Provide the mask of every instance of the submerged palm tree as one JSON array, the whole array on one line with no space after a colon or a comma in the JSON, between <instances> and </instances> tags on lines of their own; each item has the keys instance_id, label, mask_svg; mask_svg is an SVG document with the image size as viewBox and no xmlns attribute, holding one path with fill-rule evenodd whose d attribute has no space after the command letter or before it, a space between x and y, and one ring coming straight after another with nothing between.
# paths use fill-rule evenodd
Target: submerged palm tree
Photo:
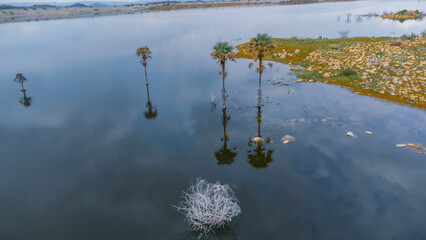
<instances>
[{"instance_id":1,"label":"submerged palm tree","mask_svg":"<svg viewBox=\"0 0 426 240\"><path fill-rule=\"evenodd\" d=\"M270 149L266 149L266 146L272 142L268 139L265 141L258 142L256 143L251 139L249 139L248 145L251 149L248 152L248 161L253 167L258 168L265 168L267 167L269 163L273 161L272 155L274 150ZM261 113L261 108L262 107L258 106L257 118L258 128L258 137L262 138L261 137L261 122L262 118Z\"/></svg>"},{"instance_id":2,"label":"submerged palm tree","mask_svg":"<svg viewBox=\"0 0 426 240\"><path fill-rule=\"evenodd\" d=\"M27 97L26 94L26 90L24 89L20 91L24 92L23 93L23 97L21 97L20 102L22 104L26 107L29 107L31 104L31 97Z\"/></svg>"},{"instance_id":3,"label":"submerged palm tree","mask_svg":"<svg viewBox=\"0 0 426 240\"><path fill-rule=\"evenodd\" d=\"M227 60L234 61L235 61L235 55L236 54L231 51L235 48L226 42L219 42L213 47L214 51L210 55L221 64L222 70L221 75L222 73L222 102L223 100L222 108L226 108L226 107L225 100L226 102L225 78L227 74L225 70L225 64Z\"/></svg>"},{"instance_id":4,"label":"submerged palm tree","mask_svg":"<svg viewBox=\"0 0 426 240\"><path fill-rule=\"evenodd\" d=\"M147 95L148 100L146 104L147 109L144 113L146 119L154 119L156 118L158 114L157 107L152 104L150 100L149 89L149 87L147 75L147 68L146 70L147 63L147 59L151 57L151 53L150 49L146 46L137 49L136 54L138 56L142 58L142 60L140 61L144 68L145 72Z\"/></svg>"},{"instance_id":5,"label":"submerged palm tree","mask_svg":"<svg viewBox=\"0 0 426 240\"><path fill-rule=\"evenodd\" d=\"M22 88L21 92L22 91L26 90L25 89L24 86L24 82L27 81L27 80L23 74L21 73L17 73L14 79L14 82L16 82L20 84Z\"/></svg>"},{"instance_id":6,"label":"submerged palm tree","mask_svg":"<svg viewBox=\"0 0 426 240\"><path fill-rule=\"evenodd\" d=\"M229 138L226 132L227 121L229 121L231 116L227 116L226 112L226 108L223 108L222 111L223 112L222 117L222 122L224 135L222 139L220 140L224 142L222 146L219 150L214 153L219 165L229 165L233 163L237 154L235 150L237 148L235 147L231 149L228 149L227 142Z\"/></svg>"},{"instance_id":7,"label":"submerged palm tree","mask_svg":"<svg viewBox=\"0 0 426 240\"><path fill-rule=\"evenodd\" d=\"M147 74L146 69L147 63L147 59L150 58L151 58L151 53L150 49L146 46L142 47L139 47L136 52L136 55L142 58L141 64L144 66L145 72L146 83L148 86Z\"/></svg>"},{"instance_id":8,"label":"submerged palm tree","mask_svg":"<svg viewBox=\"0 0 426 240\"><path fill-rule=\"evenodd\" d=\"M25 106L25 107L29 107L31 104L31 97L27 97L26 93L26 89L24 87L24 82L28 81L27 80L25 76L21 73L17 73L14 79L14 82L16 82L20 84L22 89L21 88L21 92L23 92L23 97L20 98L19 102Z\"/></svg>"},{"instance_id":9,"label":"submerged palm tree","mask_svg":"<svg viewBox=\"0 0 426 240\"><path fill-rule=\"evenodd\" d=\"M258 69L259 73L259 88L258 99L262 98L261 97L261 91L260 93L261 85L261 76L263 72L264 68L263 60L264 60L265 55L270 54L272 54L276 48L276 45L272 42L272 37L265 33L266 34L257 34L257 36L250 41L248 45L248 51L253 54L255 58L259 61ZM260 102L258 106L260 107Z\"/></svg>"}]
</instances>

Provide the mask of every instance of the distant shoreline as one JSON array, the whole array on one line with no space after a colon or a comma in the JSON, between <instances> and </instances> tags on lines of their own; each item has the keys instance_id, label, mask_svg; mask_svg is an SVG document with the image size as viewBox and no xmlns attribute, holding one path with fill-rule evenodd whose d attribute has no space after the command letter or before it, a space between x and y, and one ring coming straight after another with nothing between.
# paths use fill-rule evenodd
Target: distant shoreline
<instances>
[{"instance_id":1,"label":"distant shoreline","mask_svg":"<svg viewBox=\"0 0 426 240\"><path fill-rule=\"evenodd\" d=\"M60 7L49 5L38 5L30 7L19 7L0 5L0 23L9 23L31 21L39 21L61 19L65 19L90 17L116 15L158 11L185 9L219 7L245 6L262 5L292 5L329 2L348 2L354 0L303 0L299 1L273 0L244 0L240 1L212 2L164 2L149 4L137 4L106 6L86 6L82 4L75 4L65 7Z\"/></svg>"}]
</instances>

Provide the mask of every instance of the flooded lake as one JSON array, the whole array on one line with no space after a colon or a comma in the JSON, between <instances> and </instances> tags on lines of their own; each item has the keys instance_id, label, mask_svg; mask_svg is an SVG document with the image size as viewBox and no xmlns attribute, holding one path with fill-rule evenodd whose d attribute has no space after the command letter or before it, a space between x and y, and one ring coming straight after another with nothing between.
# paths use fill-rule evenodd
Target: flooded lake
<instances>
[{"instance_id":1,"label":"flooded lake","mask_svg":"<svg viewBox=\"0 0 426 240\"><path fill-rule=\"evenodd\" d=\"M258 75L254 67L248 68L250 60L240 59L227 64L226 90L228 94L226 111L222 111L220 65L210 57L213 45L219 41L228 41L235 46L260 33L267 33L275 37L321 37L336 38L346 31L349 37L364 36L397 36L425 31L425 20L400 22L375 18L359 18L360 14L407 9L426 11L426 1L361 1L357 2L282 6L239 7L184 10L90 18L0 24L0 239L91 239L198 239L190 233L183 216L172 209L190 182L200 176L211 182L229 183L239 199L242 212L217 239L426 239L426 156L423 150L395 147L402 143L426 144L426 111L352 93L347 89L322 83L297 83L286 65L278 63L266 68L262 78L262 107L257 109ZM144 69L135 53L137 48L146 45L153 51L147 66L149 90L145 84ZM13 80L18 72L29 80L24 83L25 91ZM251 140L258 135L273 142L255 144ZM285 145L279 140L286 135L294 136L296 140ZM346 136L347 131L354 132L355 137Z\"/></svg>"}]
</instances>

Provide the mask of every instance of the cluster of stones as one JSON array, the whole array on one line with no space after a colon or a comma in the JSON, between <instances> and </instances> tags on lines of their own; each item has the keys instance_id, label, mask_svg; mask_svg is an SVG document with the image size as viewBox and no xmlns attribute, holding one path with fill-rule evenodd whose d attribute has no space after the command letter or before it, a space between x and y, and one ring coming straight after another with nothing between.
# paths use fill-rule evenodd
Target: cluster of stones
<instances>
[{"instance_id":1,"label":"cluster of stones","mask_svg":"<svg viewBox=\"0 0 426 240\"><path fill-rule=\"evenodd\" d=\"M387 94L422 104L426 104L426 96L425 92L426 84L426 63L425 56L426 38L419 37L412 40L400 41L400 44L391 44L387 41L373 43L350 45L340 49L332 49L323 51L319 50L311 52L306 58L311 64L306 70L318 72L323 75L324 80L339 75L342 69L353 69L361 76L362 80L358 82L360 88L375 91L381 94Z\"/></svg>"}]
</instances>

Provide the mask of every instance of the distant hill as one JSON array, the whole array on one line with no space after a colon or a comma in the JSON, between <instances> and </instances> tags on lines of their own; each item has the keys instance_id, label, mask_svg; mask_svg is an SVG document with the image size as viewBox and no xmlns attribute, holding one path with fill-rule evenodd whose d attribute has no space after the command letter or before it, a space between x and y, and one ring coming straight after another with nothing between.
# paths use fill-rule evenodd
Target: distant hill
<instances>
[{"instance_id":1,"label":"distant hill","mask_svg":"<svg viewBox=\"0 0 426 240\"><path fill-rule=\"evenodd\" d=\"M87 5L80 3L75 3L69 6L70 7L89 7Z\"/></svg>"},{"instance_id":2,"label":"distant hill","mask_svg":"<svg viewBox=\"0 0 426 240\"><path fill-rule=\"evenodd\" d=\"M89 6L95 7L108 6L105 4L98 3L94 3Z\"/></svg>"},{"instance_id":3,"label":"distant hill","mask_svg":"<svg viewBox=\"0 0 426 240\"><path fill-rule=\"evenodd\" d=\"M11 5L7 5L4 4L0 5L0 9L13 9L18 7L16 7Z\"/></svg>"},{"instance_id":4,"label":"distant hill","mask_svg":"<svg viewBox=\"0 0 426 240\"><path fill-rule=\"evenodd\" d=\"M58 6L43 4L34 4L34 5L30 7L34 8L55 8Z\"/></svg>"}]
</instances>

